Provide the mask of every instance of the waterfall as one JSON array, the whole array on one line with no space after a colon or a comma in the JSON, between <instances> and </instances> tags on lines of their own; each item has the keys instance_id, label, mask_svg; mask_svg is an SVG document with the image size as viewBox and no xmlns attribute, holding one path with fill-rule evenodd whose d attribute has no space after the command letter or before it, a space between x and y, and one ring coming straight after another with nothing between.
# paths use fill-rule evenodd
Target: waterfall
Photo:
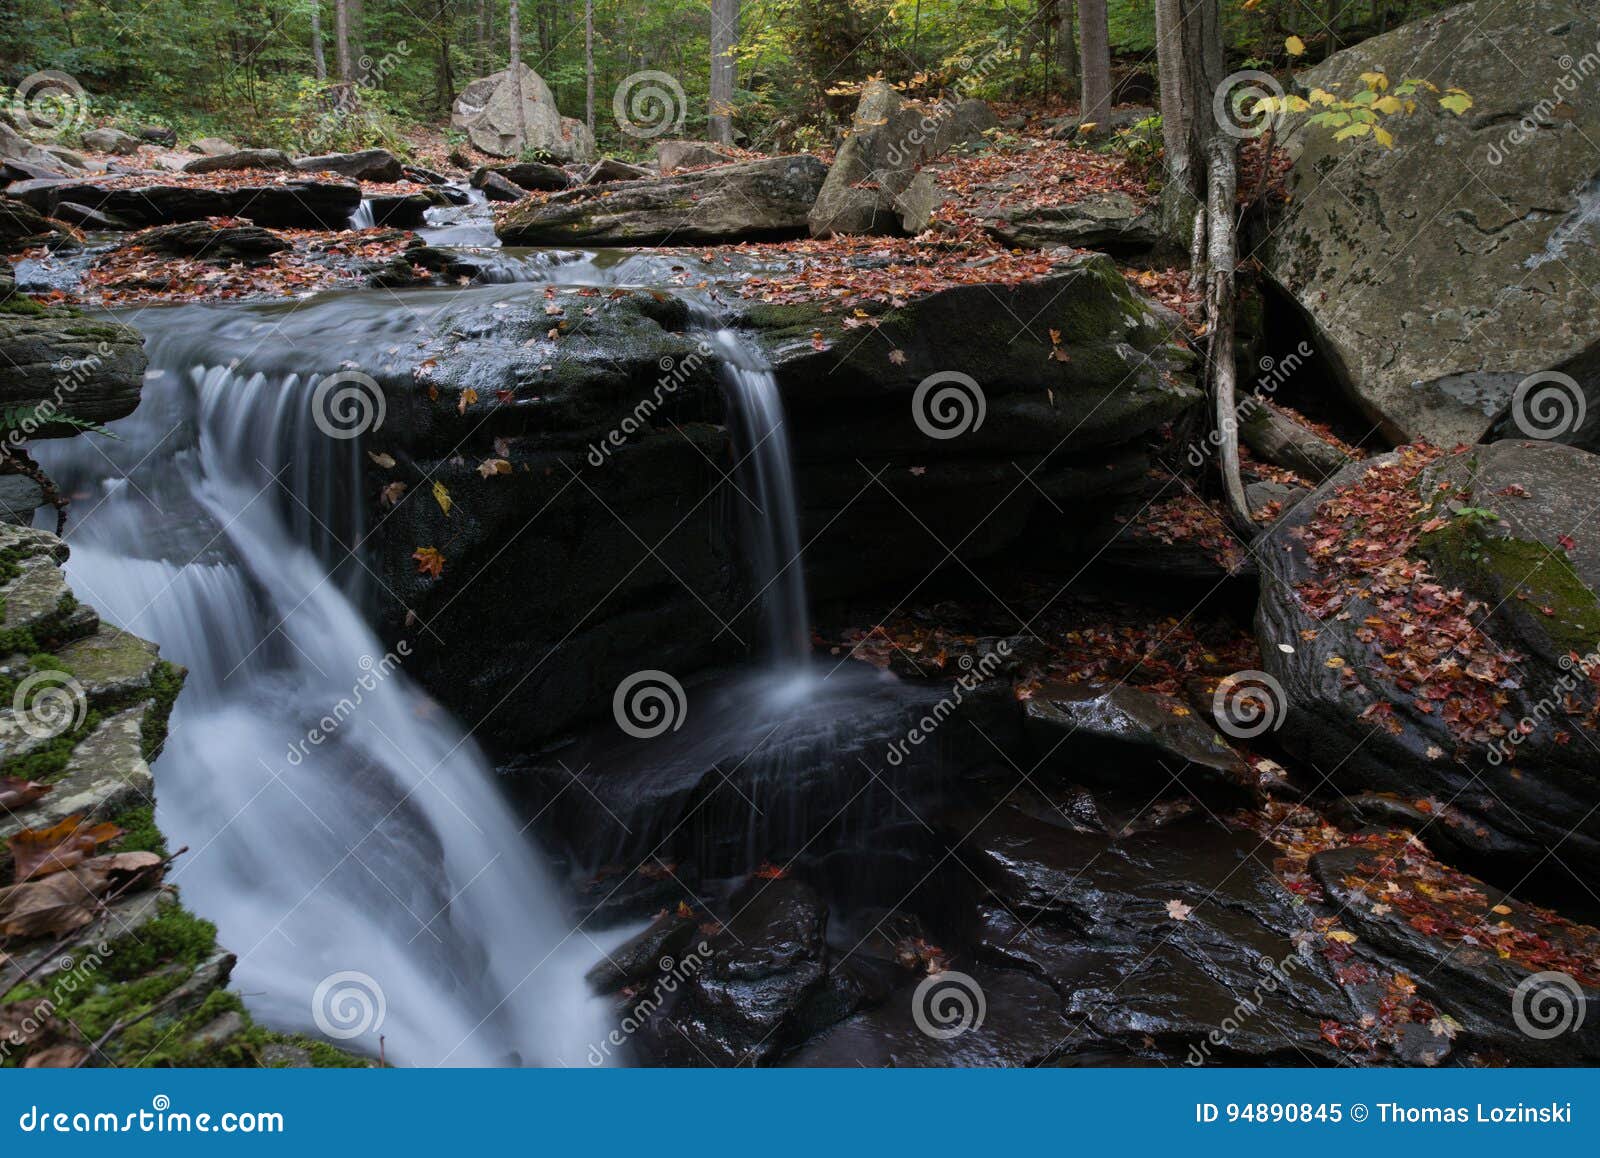
<instances>
[{"instance_id":1,"label":"waterfall","mask_svg":"<svg viewBox=\"0 0 1600 1158\"><path fill-rule=\"evenodd\" d=\"M128 318L145 332L152 364L139 411L115 425L121 442L81 438L40 445L40 458L74 501L68 579L105 619L162 644L164 656L191 669L157 772L159 822L173 847L189 846L169 876L193 910L218 924L220 942L239 954L233 982L254 1012L272 1027L334 1034L350 1048L376 1053L381 1032L389 1060L405 1064L580 1064L604 1031L603 1004L588 994L581 972L599 953L571 924L525 826L502 799L478 747L406 676L404 654L388 652L366 624L351 593L363 576L357 442L328 438L310 420L312 391L339 360L333 349L255 336L273 333L256 310L145 310ZM349 1014L360 1009L365 1033L349 1037ZM307 324L332 336L341 328L331 317ZM282 371L292 358L311 363L300 373ZM338 300L301 307L308 312L340 307Z\"/></svg>"},{"instance_id":2,"label":"waterfall","mask_svg":"<svg viewBox=\"0 0 1600 1158\"><path fill-rule=\"evenodd\" d=\"M364 197L351 215L349 221L349 228L353 230L363 230L375 227L375 216L372 201Z\"/></svg>"},{"instance_id":3,"label":"waterfall","mask_svg":"<svg viewBox=\"0 0 1600 1158\"><path fill-rule=\"evenodd\" d=\"M710 343L720 353L732 411L740 434L737 450L746 460L740 475L740 507L745 516L745 541L749 547L757 599L761 600L767 650L776 667L805 668L810 648L809 620L801 550L800 524L790 446L780 394L770 364L752 344L727 327L716 329Z\"/></svg>"}]
</instances>

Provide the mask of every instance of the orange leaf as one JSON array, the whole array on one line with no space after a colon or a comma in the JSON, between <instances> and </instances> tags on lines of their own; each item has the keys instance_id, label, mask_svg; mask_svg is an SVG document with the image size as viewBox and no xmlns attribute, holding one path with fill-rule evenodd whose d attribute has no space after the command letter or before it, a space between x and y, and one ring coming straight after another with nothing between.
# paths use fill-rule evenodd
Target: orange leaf
<instances>
[{"instance_id":1,"label":"orange leaf","mask_svg":"<svg viewBox=\"0 0 1600 1158\"><path fill-rule=\"evenodd\" d=\"M21 882L62 871L82 862L99 845L122 835L125 831L107 821L87 828L82 827L83 815L76 814L46 829L24 829L13 835L8 843L13 858L16 882Z\"/></svg>"},{"instance_id":2,"label":"orange leaf","mask_svg":"<svg viewBox=\"0 0 1600 1158\"><path fill-rule=\"evenodd\" d=\"M414 551L412 557L416 561L418 573L425 574L438 579L442 574L446 558L434 547L421 547Z\"/></svg>"}]
</instances>

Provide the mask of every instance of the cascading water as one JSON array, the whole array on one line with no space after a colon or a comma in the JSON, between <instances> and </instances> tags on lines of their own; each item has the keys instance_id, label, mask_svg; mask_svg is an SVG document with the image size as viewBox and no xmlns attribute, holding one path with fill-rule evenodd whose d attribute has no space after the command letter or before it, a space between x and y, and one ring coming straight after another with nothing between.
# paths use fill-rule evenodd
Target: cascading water
<instances>
[{"instance_id":1,"label":"cascading water","mask_svg":"<svg viewBox=\"0 0 1600 1158\"><path fill-rule=\"evenodd\" d=\"M267 324L272 313L188 308L144 311L130 320L146 333L151 368L140 409L115 427L122 442L72 440L43 447L40 458L75 501L68 572L75 589L109 621L162 643L165 656L191 669L158 770L159 823L173 845L190 847L171 873L193 909L218 923L220 940L240 955L234 983L271 1026L329 1033L375 1053L382 1032L390 1060L413 1064L580 1063L604 1029L602 1009L580 979L596 952L586 935L574 936L530 837L502 799L474 742L404 676L402 655L386 654L350 597L363 520L356 486L356 443L329 438L310 419L317 376L282 372L285 336ZM343 357L327 346L295 352L306 368L326 372ZM341 329L314 314L339 303L303 305L313 319L296 336ZM251 369L273 351L268 373Z\"/></svg>"},{"instance_id":2,"label":"cascading water","mask_svg":"<svg viewBox=\"0 0 1600 1158\"><path fill-rule=\"evenodd\" d=\"M799 513L789 439L776 380L766 359L732 329L718 326L711 332L709 344L720 356L729 399L741 435L737 445L747 464L741 475L753 493L741 495L756 598L761 602L768 656L775 667L804 670L810 645L806 592L801 554Z\"/></svg>"},{"instance_id":3,"label":"cascading water","mask_svg":"<svg viewBox=\"0 0 1600 1158\"><path fill-rule=\"evenodd\" d=\"M375 216L372 200L363 197L355 211L350 215L349 228L356 230L375 228Z\"/></svg>"}]
</instances>

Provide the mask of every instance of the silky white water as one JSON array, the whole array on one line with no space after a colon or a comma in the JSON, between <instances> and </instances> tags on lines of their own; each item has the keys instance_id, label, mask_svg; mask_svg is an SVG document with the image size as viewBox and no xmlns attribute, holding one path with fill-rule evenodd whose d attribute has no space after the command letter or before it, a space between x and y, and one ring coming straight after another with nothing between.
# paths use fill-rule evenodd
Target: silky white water
<instances>
[{"instance_id":1,"label":"silky white water","mask_svg":"<svg viewBox=\"0 0 1600 1158\"><path fill-rule=\"evenodd\" d=\"M601 951L567 916L525 824L500 797L483 756L450 715L406 678L403 655L385 652L350 595L369 579L355 552L362 529L355 443L329 439L310 422L311 376L253 374L238 342L212 358L204 312L157 310L129 319L146 333L152 368L139 411L114 426L122 442L78 438L41 447L46 467L74 498L68 574L76 593L110 621L162 644L164 656L191 669L157 771L158 820L172 847L189 846L170 874L190 908L217 924L220 942L239 955L233 986L267 1025L324 1034L356 1049L402 1064L582 1064L605 1031L603 1002L590 996L581 975ZM338 310L338 301L301 308Z\"/></svg>"}]
</instances>

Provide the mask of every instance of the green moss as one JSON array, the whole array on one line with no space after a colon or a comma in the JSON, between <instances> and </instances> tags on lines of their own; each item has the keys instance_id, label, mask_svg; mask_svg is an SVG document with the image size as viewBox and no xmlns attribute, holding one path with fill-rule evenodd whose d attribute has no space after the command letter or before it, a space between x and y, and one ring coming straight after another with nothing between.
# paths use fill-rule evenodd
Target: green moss
<instances>
[{"instance_id":1,"label":"green moss","mask_svg":"<svg viewBox=\"0 0 1600 1158\"><path fill-rule=\"evenodd\" d=\"M149 686L155 704L144 718L141 740L143 753L147 762L153 762L160 753L167 736L170 714L186 677L186 671L169 661L161 660L150 673Z\"/></svg>"},{"instance_id":2,"label":"green moss","mask_svg":"<svg viewBox=\"0 0 1600 1158\"><path fill-rule=\"evenodd\" d=\"M47 313L46 308L39 303L24 295L16 293L0 300L0 313L24 316L32 316Z\"/></svg>"},{"instance_id":3,"label":"green moss","mask_svg":"<svg viewBox=\"0 0 1600 1158\"><path fill-rule=\"evenodd\" d=\"M1443 578L1470 588L1500 604L1502 613L1518 617L1519 625L1548 637L1557 656L1571 651L1584 656L1600 645L1600 598L1583 582L1565 556L1542 543L1494 533L1493 526L1481 518L1455 518L1447 526L1421 537L1418 548Z\"/></svg>"},{"instance_id":4,"label":"green moss","mask_svg":"<svg viewBox=\"0 0 1600 1158\"><path fill-rule=\"evenodd\" d=\"M144 805L118 814L110 818L111 822L124 830L125 834L110 847L115 851L149 851L166 857L168 851L164 836L155 823L153 806Z\"/></svg>"}]
</instances>

